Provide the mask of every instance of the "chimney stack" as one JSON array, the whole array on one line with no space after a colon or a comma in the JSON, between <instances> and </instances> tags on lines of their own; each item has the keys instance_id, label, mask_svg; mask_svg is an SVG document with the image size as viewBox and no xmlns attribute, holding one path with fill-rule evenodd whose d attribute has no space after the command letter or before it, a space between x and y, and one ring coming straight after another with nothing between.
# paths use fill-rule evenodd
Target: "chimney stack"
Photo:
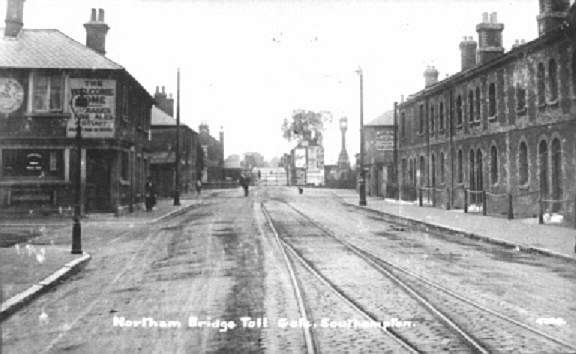
<instances>
[{"instance_id":1,"label":"chimney stack","mask_svg":"<svg viewBox=\"0 0 576 354\"><path fill-rule=\"evenodd\" d=\"M426 70L424 72L425 83L425 87L428 87L438 82L438 77L439 73L437 69L433 66L427 66Z\"/></svg>"},{"instance_id":2,"label":"chimney stack","mask_svg":"<svg viewBox=\"0 0 576 354\"><path fill-rule=\"evenodd\" d=\"M174 98L173 100L172 95L171 93L169 98L168 98L165 92L165 86L162 86L162 89L160 93L159 88L159 86L156 86L156 91L154 97L155 100L157 104L157 107L164 112L172 117L174 117Z\"/></svg>"},{"instance_id":3,"label":"chimney stack","mask_svg":"<svg viewBox=\"0 0 576 354\"><path fill-rule=\"evenodd\" d=\"M483 64L503 54L504 53L504 49L502 45L502 33L504 28L504 24L498 23L497 20L497 13L483 13L483 21L475 27L479 36L479 48L477 54L477 64Z\"/></svg>"},{"instance_id":4,"label":"chimney stack","mask_svg":"<svg viewBox=\"0 0 576 354\"><path fill-rule=\"evenodd\" d=\"M23 27L23 12L24 0L7 0L6 20L5 20L6 26L4 30L4 36L11 38L16 38L20 32Z\"/></svg>"},{"instance_id":5,"label":"chimney stack","mask_svg":"<svg viewBox=\"0 0 576 354\"><path fill-rule=\"evenodd\" d=\"M223 146L224 142L224 135L223 126L220 127L219 138L220 142Z\"/></svg>"},{"instance_id":6,"label":"chimney stack","mask_svg":"<svg viewBox=\"0 0 576 354\"><path fill-rule=\"evenodd\" d=\"M570 0L539 0L540 12L537 19L539 34L541 36L554 30L560 26L565 20L569 10L570 6Z\"/></svg>"},{"instance_id":7,"label":"chimney stack","mask_svg":"<svg viewBox=\"0 0 576 354\"><path fill-rule=\"evenodd\" d=\"M103 55L107 54L105 48L106 35L110 27L104 22L104 10L99 8L98 13L98 17L96 17L96 9L92 9L90 21L84 24L87 33L86 38L86 46Z\"/></svg>"},{"instance_id":8,"label":"chimney stack","mask_svg":"<svg viewBox=\"0 0 576 354\"><path fill-rule=\"evenodd\" d=\"M476 65L477 47L477 42L474 41L472 36L465 36L460 44L461 58L461 70L464 71L475 66Z\"/></svg>"}]
</instances>

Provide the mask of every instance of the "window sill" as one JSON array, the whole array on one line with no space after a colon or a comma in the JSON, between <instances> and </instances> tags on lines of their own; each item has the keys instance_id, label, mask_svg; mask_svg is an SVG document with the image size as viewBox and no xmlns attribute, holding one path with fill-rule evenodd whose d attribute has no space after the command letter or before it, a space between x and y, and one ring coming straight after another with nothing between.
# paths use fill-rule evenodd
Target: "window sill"
<instances>
[{"instance_id":1,"label":"window sill","mask_svg":"<svg viewBox=\"0 0 576 354\"><path fill-rule=\"evenodd\" d=\"M549 106L556 107L558 106L558 99L556 99L552 101L549 101L545 104Z\"/></svg>"},{"instance_id":2,"label":"window sill","mask_svg":"<svg viewBox=\"0 0 576 354\"><path fill-rule=\"evenodd\" d=\"M35 187L39 185L71 185L71 182L67 181L63 179L49 179L51 180L43 179L32 179L34 180L26 179L12 179L5 177L0 180L0 186L9 186L7 187L14 186L33 186Z\"/></svg>"},{"instance_id":3,"label":"window sill","mask_svg":"<svg viewBox=\"0 0 576 354\"><path fill-rule=\"evenodd\" d=\"M526 185L522 185L518 186L519 191L522 192L526 192L530 191L530 187L528 183L524 184Z\"/></svg>"},{"instance_id":4,"label":"window sill","mask_svg":"<svg viewBox=\"0 0 576 354\"><path fill-rule=\"evenodd\" d=\"M521 108L516 108L515 111L517 115L525 115L527 112L527 108L525 107Z\"/></svg>"},{"instance_id":5,"label":"window sill","mask_svg":"<svg viewBox=\"0 0 576 354\"><path fill-rule=\"evenodd\" d=\"M122 179L120 179L119 182L120 185L123 186L129 186L130 184L130 182L126 180Z\"/></svg>"},{"instance_id":6,"label":"window sill","mask_svg":"<svg viewBox=\"0 0 576 354\"><path fill-rule=\"evenodd\" d=\"M58 112L27 112L29 113L25 113L25 116L31 118L39 117L46 118L68 118L72 117L72 114L68 113Z\"/></svg>"},{"instance_id":7,"label":"window sill","mask_svg":"<svg viewBox=\"0 0 576 354\"><path fill-rule=\"evenodd\" d=\"M468 124L473 127L480 126L481 122L479 121L473 121Z\"/></svg>"},{"instance_id":8,"label":"window sill","mask_svg":"<svg viewBox=\"0 0 576 354\"><path fill-rule=\"evenodd\" d=\"M462 129L462 124L458 124L454 127L457 129Z\"/></svg>"},{"instance_id":9,"label":"window sill","mask_svg":"<svg viewBox=\"0 0 576 354\"><path fill-rule=\"evenodd\" d=\"M546 107L546 103L539 103L538 106L539 109L542 110Z\"/></svg>"},{"instance_id":10,"label":"window sill","mask_svg":"<svg viewBox=\"0 0 576 354\"><path fill-rule=\"evenodd\" d=\"M488 121L491 122L496 122L497 120L497 115L493 115L495 116L488 117Z\"/></svg>"}]
</instances>

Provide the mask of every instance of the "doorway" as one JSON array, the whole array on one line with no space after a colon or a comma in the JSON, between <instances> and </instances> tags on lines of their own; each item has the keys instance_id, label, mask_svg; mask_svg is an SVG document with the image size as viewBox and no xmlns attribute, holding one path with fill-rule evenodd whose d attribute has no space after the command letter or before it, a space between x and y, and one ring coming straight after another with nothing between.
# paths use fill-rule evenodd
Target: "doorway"
<instances>
[{"instance_id":1,"label":"doorway","mask_svg":"<svg viewBox=\"0 0 576 354\"><path fill-rule=\"evenodd\" d=\"M86 212L111 212L111 164L115 161L114 156L111 151L103 150L87 150L86 155Z\"/></svg>"}]
</instances>

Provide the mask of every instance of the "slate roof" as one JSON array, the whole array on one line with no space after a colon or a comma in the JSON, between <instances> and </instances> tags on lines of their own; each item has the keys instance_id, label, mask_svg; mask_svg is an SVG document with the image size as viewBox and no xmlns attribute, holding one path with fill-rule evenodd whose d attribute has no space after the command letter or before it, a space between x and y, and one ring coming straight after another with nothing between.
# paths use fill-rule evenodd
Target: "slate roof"
<instances>
[{"instance_id":1,"label":"slate roof","mask_svg":"<svg viewBox=\"0 0 576 354\"><path fill-rule=\"evenodd\" d=\"M99 69L124 70L122 66L80 43L74 40L58 30L54 29L22 29L17 38L0 37L0 67L7 68L35 68L78 69ZM0 33L4 32L4 28L0 28Z\"/></svg>"},{"instance_id":2,"label":"slate roof","mask_svg":"<svg viewBox=\"0 0 576 354\"><path fill-rule=\"evenodd\" d=\"M368 126L393 126L394 124L394 112L391 110L385 112L373 120L363 125Z\"/></svg>"},{"instance_id":3,"label":"slate roof","mask_svg":"<svg viewBox=\"0 0 576 354\"><path fill-rule=\"evenodd\" d=\"M155 106L152 106L151 113L151 125L154 126L176 126L176 121L174 118Z\"/></svg>"}]
</instances>

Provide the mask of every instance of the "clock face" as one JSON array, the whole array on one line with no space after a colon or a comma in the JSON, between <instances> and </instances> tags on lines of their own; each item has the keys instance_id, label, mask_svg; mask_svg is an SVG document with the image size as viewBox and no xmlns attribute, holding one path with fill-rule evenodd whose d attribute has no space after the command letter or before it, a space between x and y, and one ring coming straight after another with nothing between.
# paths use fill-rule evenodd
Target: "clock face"
<instances>
[{"instance_id":1,"label":"clock face","mask_svg":"<svg viewBox=\"0 0 576 354\"><path fill-rule=\"evenodd\" d=\"M20 108L23 102L24 98L24 91L22 85L16 80L12 78L0 78L0 113L8 114L13 112Z\"/></svg>"}]
</instances>

